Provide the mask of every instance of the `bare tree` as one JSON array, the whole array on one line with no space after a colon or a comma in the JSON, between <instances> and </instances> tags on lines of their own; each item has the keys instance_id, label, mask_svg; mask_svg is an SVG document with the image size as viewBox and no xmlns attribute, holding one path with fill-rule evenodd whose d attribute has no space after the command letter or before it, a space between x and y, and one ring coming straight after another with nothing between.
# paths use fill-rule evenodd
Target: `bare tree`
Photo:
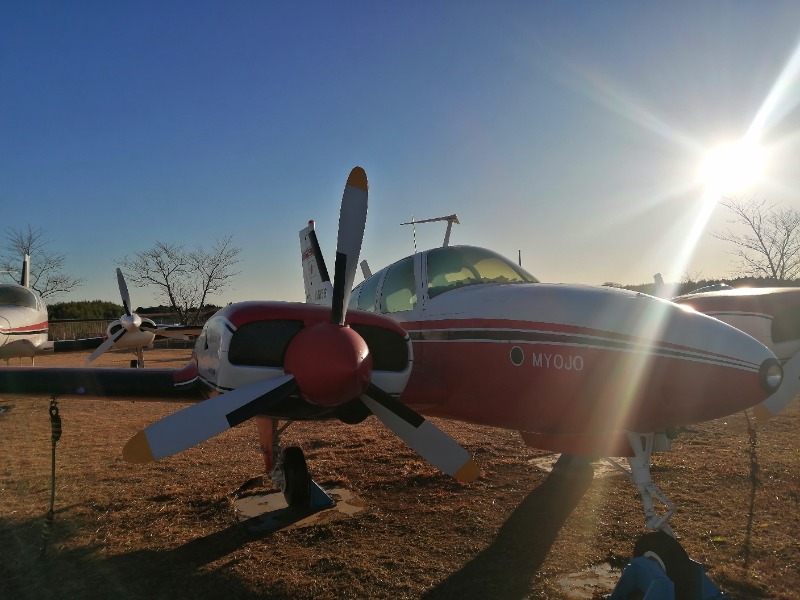
<instances>
[{"instance_id":1,"label":"bare tree","mask_svg":"<svg viewBox=\"0 0 800 600\"><path fill-rule=\"evenodd\" d=\"M199 247L188 252L183 246L158 241L151 249L138 252L117 261L118 266L125 270L130 281L140 287L155 286L158 296L165 300L177 314L181 323L189 325L197 324L200 318L208 297L224 290L238 273L233 270L242 249L232 246L232 235L222 240L217 240L210 251Z\"/></svg>"},{"instance_id":2,"label":"bare tree","mask_svg":"<svg viewBox=\"0 0 800 600\"><path fill-rule=\"evenodd\" d=\"M18 276L25 253L31 256L30 275L30 286L43 298L50 298L69 292L83 284L84 278L71 276L62 270L66 259L65 255L57 252L51 251L48 247L52 242L46 238L46 230L28 225L26 230L6 228L6 244L3 249L8 253L0 258L0 271L4 272L2 276L7 281L20 281Z\"/></svg>"},{"instance_id":3,"label":"bare tree","mask_svg":"<svg viewBox=\"0 0 800 600\"><path fill-rule=\"evenodd\" d=\"M778 207L777 204L768 204L766 200L751 200L725 199L721 204L733 213L734 219L730 222L746 226L747 233L735 233L729 229L727 232L715 234L715 238L733 243L736 247L733 254L740 259L737 275L770 278L780 281L793 280L800 277L800 210Z\"/></svg>"}]
</instances>

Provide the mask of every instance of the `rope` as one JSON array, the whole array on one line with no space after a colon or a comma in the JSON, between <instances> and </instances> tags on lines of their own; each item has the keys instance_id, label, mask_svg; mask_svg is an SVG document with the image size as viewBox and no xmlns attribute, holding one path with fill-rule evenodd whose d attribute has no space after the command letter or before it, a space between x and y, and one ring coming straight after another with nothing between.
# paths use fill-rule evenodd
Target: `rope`
<instances>
[{"instance_id":1,"label":"rope","mask_svg":"<svg viewBox=\"0 0 800 600\"><path fill-rule=\"evenodd\" d=\"M51 427L51 485L50 508L45 517L42 534L40 557L43 558L46 553L47 547L52 531L54 515L55 489L56 479L56 445L60 438L62 433L62 427L56 400L54 396L50 401L49 411Z\"/></svg>"},{"instance_id":2,"label":"rope","mask_svg":"<svg viewBox=\"0 0 800 600\"><path fill-rule=\"evenodd\" d=\"M744 414L747 422L748 436L748 453L750 461L750 477L751 481L754 486L760 483L759 472L760 474L760 466L758 461L757 448L757 431L752 422L749 415L745 410Z\"/></svg>"}]
</instances>

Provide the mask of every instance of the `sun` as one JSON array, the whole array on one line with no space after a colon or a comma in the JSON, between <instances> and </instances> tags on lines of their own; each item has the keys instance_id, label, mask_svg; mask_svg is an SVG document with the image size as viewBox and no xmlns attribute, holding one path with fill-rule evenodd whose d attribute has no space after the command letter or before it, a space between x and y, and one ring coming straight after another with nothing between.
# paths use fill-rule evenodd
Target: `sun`
<instances>
[{"instance_id":1,"label":"sun","mask_svg":"<svg viewBox=\"0 0 800 600\"><path fill-rule=\"evenodd\" d=\"M701 171L701 180L707 191L716 195L735 194L746 190L759 182L763 177L767 161L766 151L762 146L756 143L742 141L719 146L708 152L704 160Z\"/></svg>"}]
</instances>

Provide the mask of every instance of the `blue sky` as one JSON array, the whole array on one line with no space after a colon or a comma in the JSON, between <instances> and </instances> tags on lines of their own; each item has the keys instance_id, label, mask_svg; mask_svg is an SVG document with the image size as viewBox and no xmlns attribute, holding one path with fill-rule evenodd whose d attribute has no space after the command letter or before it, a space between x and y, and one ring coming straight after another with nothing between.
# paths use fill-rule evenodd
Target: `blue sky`
<instances>
[{"instance_id":1,"label":"blue sky","mask_svg":"<svg viewBox=\"0 0 800 600\"><path fill-rule=\"evenodd\" d=\"M770 151L765 179L748 194L798 208L799 88L792 59L800 41L800 4L793 2L405 2L5 2L0 9L0 204L5 228L43 227L56 248L67 255L67 271L87 279L85 285L60 300L117 299L114 261L159 241L208 246L230 234L242 250L239 276L216 303L252 299L303 299L297 231L314 218L325 255L333 260L340 195L350 168L363 165L370 180L370 209L362 254L375 269L413 252L411 232L401 221L457 213L463 223L454 229L453 242L486 246L515 259L521 249L524 266L543 281L645 283L659 270L671 281L688 274L714 278L732 273L731 246L710 235L728 227L725 210L714 209L688 260L675 261L687 246L687 233L705 204L696 174L706 152L718 143L742 138L761 109L761 140ZM428 247L441 243L443 224L417 227L418 245ZM153 303L150 291L133 288L134 305Z\"/></svg>"}]
</instances>

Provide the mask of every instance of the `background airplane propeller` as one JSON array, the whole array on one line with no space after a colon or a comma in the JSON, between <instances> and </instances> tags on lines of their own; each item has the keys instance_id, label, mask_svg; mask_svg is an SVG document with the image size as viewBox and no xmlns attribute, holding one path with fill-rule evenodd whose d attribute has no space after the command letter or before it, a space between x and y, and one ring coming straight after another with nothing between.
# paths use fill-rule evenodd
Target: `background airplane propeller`
<instances>
[{"instance_id":1,"label":"background airplane propeller","mask_svg":"<svg viewBox=\"0 0 800 600\"><path fill-rule=\"evenodd\" d=\"M155 335L176 339L188 339L185 333L190 329L199 332L200 328L177 328L173 330L158 327L155 323L148 319L143 319L133 311L130 296L126 282L120 268L116 269L118 284L123 306L125 312L119 319L110 323L107 330L108 334L107 338L88 358L85 364L89 364L95 360L101 355L112 348L118 346L123 337L127 335L131 338L122 347L136 347L140 348L151 344Z\"/></svg>"},{"instance_id":2,"label":"background airplane propeller","mask_svg":"<svg viewBox=\"0 0 800 600\"><path fill-rule=\"evenodd\" d=\"M269 414L270 407L299 392L309 403L334 407L358 398L390 429L430 463L462 481L471 481L479 475L479 469L466 450L420 415L371 383L372 361L368 346L361 336L344 323L366 223L368 188L366 173L357 166L350 172L344 192L340 212L331 314L329 322L321 321L306 326L290 340L286 349L283 368L286 375L248 385L186 408L166 417L137 433L123 449L124 458L134 462L146 462L169 456L198 444L260 413Z\"/></svg>"}]
</instances>

